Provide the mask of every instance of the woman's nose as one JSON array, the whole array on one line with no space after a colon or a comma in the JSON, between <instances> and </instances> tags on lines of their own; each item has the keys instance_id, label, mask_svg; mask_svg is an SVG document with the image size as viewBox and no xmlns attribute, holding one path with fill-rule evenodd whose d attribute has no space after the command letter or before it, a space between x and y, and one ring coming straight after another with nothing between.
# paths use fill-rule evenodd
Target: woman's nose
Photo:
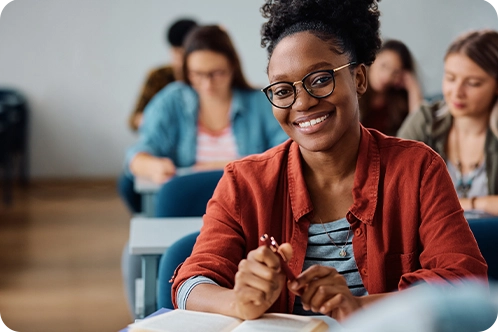
<instances>
[{"instance_id":1,"label":"woman's nose","mask_svg":"<svg viewBox=\"0 0 498 332\"><path fill-rule=\"evenodd\" d=\"M299 85L296 84L296 99L293 105L292 106L295 110L300 111L306 111L317 104L318 104L319 100L319 99L312 96L311 96L305 88L301 81Z\"/></svg>"}]
</instances>

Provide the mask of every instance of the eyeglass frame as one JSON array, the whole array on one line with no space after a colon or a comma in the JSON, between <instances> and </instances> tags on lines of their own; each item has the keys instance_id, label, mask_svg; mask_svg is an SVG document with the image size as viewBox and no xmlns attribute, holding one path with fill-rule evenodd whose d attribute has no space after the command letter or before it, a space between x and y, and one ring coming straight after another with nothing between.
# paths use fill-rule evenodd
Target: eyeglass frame
<instances>
[{"instance_id":1,"label":"eyeglass frame","mask_svg":"<svg viewBox=\"0 0 498 332\"><path fill-rule=\"evenodd\" d=\"M285 109L290 107L294 104L297 99L297 95L296 84L301 83L307 93L311 96L315 98L320 99L325 98L329 96L334 92L335 88L335 73L340 70L356 64L355 60L331 70L320 70L311 72L307 74L300 80L295 82L281 81L272 83L260 90L264 93L267 98L272 105L278 108ZM333 87L331 91L327 94L323 96L317 96L311 93L308 89L304 82L308 77L319 72L327 72L331 74L333 82ZM293 88L294 96L293 101L287 106L281 106L275 105L268 95L267 91L273 86L279 84L283 83L289 84Z\"/></svg>"},{"instance_id":2,"label":"eyeglass frame","mask_svg":"<svg viewBox=\"0 0 498 332\"><path fill-rule=\"evenodd\" d=\"M196 71L188 71L187 74L188 75L190 80L196 80L198 81L206 79L210 81L214 81L220 79L227 76L229 73L230 75L230 70L222 69L217 69L208 72ZM196 78L191 78L194 77Z\"/></svg>"}]
</instances>

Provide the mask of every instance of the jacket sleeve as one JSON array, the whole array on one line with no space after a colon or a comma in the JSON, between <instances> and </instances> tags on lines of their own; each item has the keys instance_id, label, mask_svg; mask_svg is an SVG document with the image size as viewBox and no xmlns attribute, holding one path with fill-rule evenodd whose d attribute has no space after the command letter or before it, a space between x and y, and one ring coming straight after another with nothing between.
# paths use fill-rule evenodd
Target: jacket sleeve
<instances>
[{"instance_id":1,"label":"jacket sleeve","mask_svg":"<svg viewBox=\"0 0 498 332\"><path fill-rule=\"evenodd\" d=\"M136 154L143 152L158 157L171 157L175 144L174 138L178 129L178 125L171 125L179 122L176 120L176 110L179 106L179 100L175 97L176 83L171 83L155 95L147 105L144 111L144 119L143 124L139 130L139 139L137 143L127 150L125 161L125 168L126 172L130 173L129 164Z\"/></svg>"},{"instance_id":2,"label":"jacket sleeve","mask_svg":"<svg viewBox=\"0 0 498 332\"><path fill-rule=\"evenodd\" d=\"M179 286L186 280L193 276L204 276L214 281L222 287L233 288L235 275L238 269L238 264L246 255L246 247L242 229L238 222L240 214L240 202L236 188L237 184L229 163L211 199L208 204L206 213L203 218L203 225L191 255L177 270L173 278L172 292L173 304L177 308L176 296Z\"/></svg>"},{"instance_id":3,"label":"jacket sleeve","mask_svg":"<svg viewBox=\"0 0 498 332\"><path fill-rule=\"evenodd\" d=\"M423 106L416 111L410 114L404 121L402 125L398 131L396 136L404 139L408 139L420 141L428 144L429 137L427 132L429 127L430 129L433 121L432 118L432 110L427 106Z\"/></svg>"},{"instance_id":4,"label":"jacket sleeve","mask_svg":"<svg viewBox=\"0 0 498 332\"><path fill-rule=\"evenodd\" d=\"M419 233L421 252L419 258L421 268L413 272L402 275L399 285L399 289L404 289L419 281L442 282L449 282L462 281L472 278L487 281L487 265L481 254L475 239L465 218L444 161L438 155L434 155L422 178L420 186L420 222Z\"/></svg>"}]
</instances>

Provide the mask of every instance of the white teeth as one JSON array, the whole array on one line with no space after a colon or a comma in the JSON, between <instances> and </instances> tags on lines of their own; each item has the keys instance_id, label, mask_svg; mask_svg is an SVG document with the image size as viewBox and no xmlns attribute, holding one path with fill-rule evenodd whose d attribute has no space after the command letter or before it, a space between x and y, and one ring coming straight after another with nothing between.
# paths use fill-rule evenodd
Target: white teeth
<instances>
[{"instance_id":1,"label":"white teeth","mask_svg":"<svg viewBox=\"0 0 498 332\"><path fill-rule=\"evenodd\" d=\"M298 123L299 127L304 128L316 125L316 124L320 123L326 119L330 115L325 115L319 118L310 120L311 121L302 122Z\"/></svg>"}]
</instances>

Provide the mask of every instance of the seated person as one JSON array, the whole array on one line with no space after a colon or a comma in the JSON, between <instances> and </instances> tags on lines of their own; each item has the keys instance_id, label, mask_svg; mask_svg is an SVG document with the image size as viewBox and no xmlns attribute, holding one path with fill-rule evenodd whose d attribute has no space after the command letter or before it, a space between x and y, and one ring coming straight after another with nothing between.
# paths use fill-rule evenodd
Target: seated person
<instances>
[{"instance_id":1,"label":"seated person","mask_svg":"<svg viewBox=\"0 0 498 332\"><path fill-rule=\"evenodd\" d=\"M155 69L150 72L142 89L140 96L132 113L129 119L129 126L133 131L137 131L141 124L143 119L143 111L145 107L155 94L171 82L182 79L183 55L183 49L182 44L189 31L198 26L197 23L190 19L180 19L173 23L166 32L166 38L170 48L171 63L167 65Z\"/></svg>"},{"instance_id":2,"label":"seated person","mask_svg":"<svg viewBox=\"0 0 498 332\"><path fill-rule=\"evenodd\" d=\"M252 88L243 75L239 58L227 33L217 26L201 26L192 31L185 41L184 68L185 83L177 82L170 84L156 95L147 106L145 110L145 122L140 131L139 142L126 153L126 171L120 182L121 194L134 212L141 212L141 196L134 192L133 183L135 176L143 177L159 184L163 183L175 174L177 167L194 167L199 170L223 168L226 163L242 156L262 152L282 142L288 138L272 115L270 106L261 92Z\"/></svg>"},{"instance_id":3,"label":"seated person","mask_svg":"<svg viewBox=\"0 0 498 332\"><path fill-rule=\"evenodd\" d=\"M175 273L172 290L176 307L253 319L268 311L301 314L324 314L340 320L396 290L402 290L420 282L450 284L471 278L487 284L487 267L464 216L443 160L425 144L383 135L360 125L358 99L367 89L366 66L373 62L379 44L379 13L376 0L357 2L304 0L299 2L267 0L261 9L267 21L262 28L262 40L269 53L268 76L270 84L263 90L273 106L273 114L291 139L266 152L229 163L208 205L201 231L191 255ZM297 279L287 283L278 255L258 241L264 233L274 236Z\"/></svg>"},{"instance_id":4,"label":"seated person","mask_svg":"<svg viewBox=\"0 0 498 332\"><path fill-rule=\"evenodd\" d=\"M395 135L403 121L410 112L417 110L420 106L423 99L421 90L416 76L414 64L412 56L407 46L399 40L389 40L384 42L374 61L367 71L368 81L368 85L366 93L359 99L360 107L360 121L365 127L376 129L387 135Z\"/></svg>"},{"instance_id":5,"label":"seated person","mask_svg":"<svg viewBox=\"0 0 498 332\"><path fill-rule=\"evenodd\" d=\"M440 154L445 161L462 206L466 210L478 210L489 214L498 215L498 31L480 30L463 34L450 45L445 56L442 87L444 100L422 108L408 118L398 132L399 137L421 141L427 144Z\"/></svg>"}]
</instances>

